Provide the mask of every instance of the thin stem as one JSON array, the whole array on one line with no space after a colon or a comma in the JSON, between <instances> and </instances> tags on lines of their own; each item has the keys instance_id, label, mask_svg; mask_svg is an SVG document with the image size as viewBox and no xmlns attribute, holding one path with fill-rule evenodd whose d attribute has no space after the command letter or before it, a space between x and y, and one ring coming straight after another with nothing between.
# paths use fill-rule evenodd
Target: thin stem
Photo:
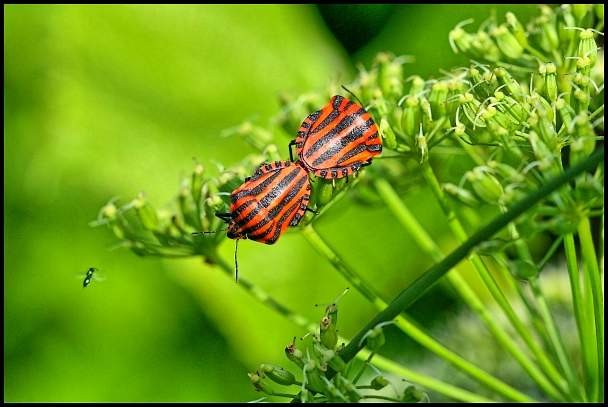
<instances>
[{"instance_id":1,"label":"thin stem","mask_svg":"<svg viewBox=\"0 0 608 407\"><path fill-rule=\"evenodd\" d=\"M375 352L371 351L368 357L363 364L361 368L351 383L355 386L363 374L366 368L371 361L375 354Z\"/></svg>"},{"instance_id":2,"label":"thin stem","mask_svg":"<svg viewBox=\"0 0 608 407\"><path fill-rule=\"evenodd\" d=\"M362 398L365 399L379 399L391 401L401 403L402 401L391 397L379 395L363 395Z\"/></svg>"},{"instance_id":3,"label":"thin stem","mask_svg":"<svg viewBox=\"0 0 608 407\"><path fill-rule=\"evenodd\" d=\"M394 319L398 314L409 307L443 276L461 261L469 255L476 246L490 238L536 204L585 171L593 169L603 160L604 150L602 148L564 172L560 173L516 203L504 214L498 216L471 236L468 240L452 252L443 260L430 268L404 290L390 303L388 308L378 314L366 324L344 349L340 351L340 356L348 363L361 349L359 344L366 332L380 323Z\"/></svg>"},{"instance_id":4,"label":"thin stem","mask_svg":"<svg viewBox=\"0 0 608 407\"><path fill-rule=\"evenodd\" d=\"M515 329L531 351L546 374L562 393L567 393L567 384L565 380L558 371L542 348L535 342L528 329L521 321L514 311L506 297L480 257L474 253L469 258L469 259L479 274L488 289ZM431 166L427 162L422 165L423 175L429 184L448 220L448 224L460 242L462 243L467 240L467 235L440 186ZM546 382L542 376L532 372L536 378L537 383L549 394L555 394L555 388ZM529 367L527 370L530 375Z\"/></svg>"},{"instance_id":5,"label":"thin stem","mask_svg":"<svg viewBox=\"0 0 608 407\"><path fill-rule=\"evenodd\" d=\"M595 334L594 331L590 334L586 328L588 325L584 299L582 289L580 285L580 278L574 238L573 234L566 234L564 237L564 247L571 288L573 305L582 356L583 368L587 381L587 385L591 390L597 381L597 371L595 367L597 363L596 347L591 345L589 342Z\"/></svg>"},{"instance_id":6,"label":"thin stem","mask_svg":"<svg viewBox=\"0 0 608 407\"><path fill-rule=\"evenodd\" d=\"M440 381L434 378L420 374L397 364L388 359L375 354L372 364L378 368L395 374L408 380L408 381L419 385L442 394L455 400L469 402L490 402L494 401L482 396ZM359 351L360 354L369 355L369 351L365 349ZM353 359L348 357L348 360Z\"/></svg>"},{"instance_id":7,"label":"thin stem","mask_svg":"<svg viewBox=\"0 0 608 407\"><path fill-rule=\"evenodd\" d=\"M600 401L603 396L604 362L604 316L603 289L601 281L601 277L597 261L596 253L591 233L591 227L588 217L583 217L578 227L578 231L586 274L585 278L590 281L593 299L595 323L596 339L598 362L597 368L598 370L599 395L595 400Z\"/></svg>"},{"instance_id":8,"label":"thin stem","mask_svg":"<svg viewBox=\"0 0 608 407\"><path fill-rule=\"evenodd\" d=\"M562 369L565 373L570 389L570 394L576 394L584 399L586 397L584 391L580 392L580 387L573 367L571 364L564 346L563 341L548 307L540 286L538 276L528 280L538 307L538 310L543 321L550 341L551 347ZM509 225L513 239L515 239L515 247L520 258L528 262L536 268L535 264L527 244L521 239L518 231L516 225L513 223ZM537 268L536 270L537 276L541 271ZM504 207L500 210L507 211Z\"/></svg>"},{"instance_id":9,"label":"thin stem","mask_svg":"<svg viewBox=\"0 0 608 407\"><path fill-rule=\"evenodd\" d=\"M447 348L427 334L405 315L397 315L394 323L405 333L420 344L444 359L450 362L469 375L505 397L513 400L524 401L531 401L530 397L519 392L460 356ZM387 303L380 298L361 277L344 262L315 231L312 225L307 225L303 230L303 234L306 240L321 254L362 294L381 311L387 307ZM480 303L477 308L484 308Z\"/></svg>"},{"instance_id":10,"label":"thin stem","mask_svg":"<svg viewBox=\"0 0 608 407\"><path fill-rule=\"evenodd\" d=\"M552 347L556 353L559 363L566 375L570 386L571 393L577 393L578 397L586 398L585 392L581 387L578 382L574 368L571 364L566 352L564 344L541 289L538 278L534 278L530 280L530 287L539 306L539 311L544 323L551 342Z\"/></svg>"}]
</instances>

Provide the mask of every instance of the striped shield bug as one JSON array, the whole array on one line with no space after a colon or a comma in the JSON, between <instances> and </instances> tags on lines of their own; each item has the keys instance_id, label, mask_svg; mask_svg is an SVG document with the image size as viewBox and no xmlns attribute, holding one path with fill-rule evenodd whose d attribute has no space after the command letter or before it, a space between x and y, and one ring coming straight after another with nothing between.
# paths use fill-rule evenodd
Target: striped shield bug
<instances>
[{"instance_id":1,"label":"striped shield bug","mask_svg":"<svg viewBox=\"0 0 608 407\"><path fill-rule=\"evenodd\" d=\"M238 280L238 264L236 259L239 239L248 239L268 244L273 244L289 226L297 226L308 207L311 187L307 172L300 162L280 161L275 161L271 163L264 163L240 186L231 193L231 203L230 212L215 214L221 219L228 224L227 233L228 237L236 240L235 253L235 265Z\"/></svg>"},{"instance_id":2,"label":"striped shield bug","mask_svg":"<svg viewBox=\"0 0 608 407\"><path fill-rule=\"evenodd\" d=\"M290 143L290 156L292 155L291 146L296 145L296 151L303 165L307 170L324 179L336 179L346 177L371 163L371 159L382 152L382 143L378 133L378 129L370 114L359 104L347 99L342 96L336 95L322 109L311 114L305 119L298 130L296 139Z\"/></svg>"}]
</instances>

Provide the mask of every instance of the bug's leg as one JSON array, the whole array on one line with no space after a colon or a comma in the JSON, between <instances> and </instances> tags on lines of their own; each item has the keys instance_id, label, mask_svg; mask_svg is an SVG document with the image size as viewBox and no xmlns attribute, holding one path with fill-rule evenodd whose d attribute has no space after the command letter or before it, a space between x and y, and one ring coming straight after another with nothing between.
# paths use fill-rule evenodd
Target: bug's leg
<instances>
[{"instance_id":1,"label":"bug's leg","mask_svg":"<svg viewBox=\"0 0 608 407\"><path fill-rule=\"evenodd\" d=\"M316 215L320 214L319 213L319 212L315 210L308 207L305 210L310 212Z\"/></svg>"},{"instance_id":2,"label":"bug's leg","mask_svg":"<svg viewBox=\"0 0 608 407\"><path fill-rule=\"evenodd\" d=\"M233 217L233 214L229 212L217 212L216 211L215 216L219 218L223 221L225 222L229 222Z\"/></svg>"}]
</instances>

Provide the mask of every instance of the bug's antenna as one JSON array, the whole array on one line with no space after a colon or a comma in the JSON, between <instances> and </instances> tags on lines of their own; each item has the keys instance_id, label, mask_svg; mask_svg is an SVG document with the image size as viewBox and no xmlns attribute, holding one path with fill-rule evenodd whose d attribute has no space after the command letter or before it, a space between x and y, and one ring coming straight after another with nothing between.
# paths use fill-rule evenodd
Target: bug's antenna
<instances>
[{"instance_id":1,"label":"bug's antenna","mask_svg":"<svg viewBox=\"0 0 608 407\"><path fill-rule=\"evenodd\" d=\"M197 236L209 234L213 234L218 232L222 232L227 230L227 228L223 229L214 231L200 231L191 233L192 236Z\"/></svg>"},{"instance_id":2,"label":"bug's antenna","mask_svg":"<svg viewBox=\"0 0 608 407\"><path fill-rule=\"evenodd\" d=\"M350 94L358 101L361 106L365 106L363 102L351 91L343 85L340 86L344 89L344 90Z\"/></svg>"},{"instance_id":3,"label":"bug's antenna","mask_svg":"<svg viewBox=\"0 0 608 407\"><path fill-rule=\"evenodd\" d=\"M335 304L349 291L349 287L348 287L339 295L338 296L333 302L333 304Z\"/></svg>"},{"instance_id":4,"label":"bug's antenna","mask_svg":"<svg viewBox=\"0 0 608 407\"><path fill-rule=\"evenodd\" d=\"M235 280L238 284L238 261L237 257L238 251L238 245L239 239L236 239L235 242L235 250L234 254L235 268Z\"/></svg>"}]
</instances>

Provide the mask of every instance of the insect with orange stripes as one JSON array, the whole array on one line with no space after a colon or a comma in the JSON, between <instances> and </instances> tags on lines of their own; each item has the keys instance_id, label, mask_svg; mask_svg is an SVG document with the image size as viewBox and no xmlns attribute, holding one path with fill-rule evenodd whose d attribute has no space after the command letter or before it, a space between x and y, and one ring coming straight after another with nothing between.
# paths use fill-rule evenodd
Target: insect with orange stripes
<instances>
[{"instance_id":1,"label":"insect with orange stripes","mask_svg":"<svg viewBox=\"0 0 608 407\"><path fill-rule=\"evenodd\" d=\"M246 179L244 183L231 193L231 203L230 212L222 213L215 213L217 217L228 223L227 236L235 241L235 259L236 277L238 281L238 264L237 260L238 240L243 239L248 239L268 244L273 244L289 226L297 226L306 210L313 211L308 208L311 187L307 172L300 162L276 161L271 163L263 163L255 172L252 177Z\"/></svg>"},{"instance_id":2,"label":"insect with orange stripes","mask_svg":"<svg viewBox=\"0 0 608 407\"><path fill-rule=\"evenodd\" d=\"M296 139L289 144L290 156L293 162L293 157L291 148L294 144L302 164L307 170L324 179L335 179L347 177L361 168L370 164L373 157L380 154L382 150L382 143L378 133L378 129L370 114L359 104L347 99L342 96L336 95L322 109L311 114L304 120L298 131Z\"/></svg>"}]
</instances>

